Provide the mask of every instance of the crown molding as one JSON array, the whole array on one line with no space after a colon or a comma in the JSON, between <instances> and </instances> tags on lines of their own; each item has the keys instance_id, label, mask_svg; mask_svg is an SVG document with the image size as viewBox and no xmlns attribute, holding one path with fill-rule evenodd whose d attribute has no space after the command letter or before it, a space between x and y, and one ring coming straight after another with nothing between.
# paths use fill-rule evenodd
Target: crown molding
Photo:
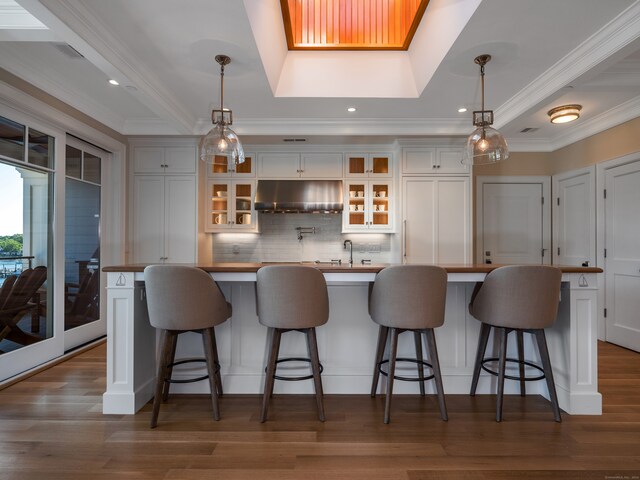
<instances>
[{"instance_id":1,"label":"crown molding","mask_svg":"<svg viewBox=\"0 0 640 480\"><path fill-rule=\"evenodd\" d=\"M0 1L0 29L26 29L47 30L47 27L35 17L22 7L14 2Z\"/></svg>"},{"instance_id":2,"label":"crown molding","mask_svg":"<svg viewBox=\"0 0 640 480\"><path fill-rule=\"evenodd\" d=\"M411 119L407 118L395 119L348 119L268 118L248 118L235 120L232 128L240 135L399 135L439 135L443 136L460 135L466 135L470 133L468 122L464 120L440 119ZM210 119L201 119L197 122L196 131L203 134L212 128Z\"/></svg>"},{"instance_id":3,"label":"crown molding","mask_svg":"<svg viewBox=\"0 0 640 480\"><path fill-rule=\"evenodd\" d=\"M137 91L130 93L154 113L172 125L181 134L192 134L196 119L180 104L176 101L169 91L157 80L157 76L144 67L144 62L133 56L127 47L99 20L95 17L85 5L67 0L17 0L21 5L82 54L110 78L117 78L122 85L128 84L136 87Z\"/></svg>"},{"instance_id":4,"label":"crown molding","mask_svg":"<svg viewBox=\"0 0 640 480\"><path fill-rule=\"evenodd\" d=\"M495 110L496 128L500 129L539 104L564 87L640 37L640 0L636 1L607 24L516 94Z\"/></svg>"},{"instance_id":5,"label":"crown molding","mask_svg":"<svg viewBox=\"0 0 640 480\"><path fill-rule=\"evenodd\" d=\"M125 123L124 118L106 107L101 103L96 102L90 97L76 90L71 90L65 85L55 81L32 62L27 61L25 57L17 54L9 47L0 43L0 50L2 54L0 62L0 66L11 73L78 110L120 133Z\"/></svg>"},{"instance_id":6,"label":"crown molding","mask_svg":"<svg viewBox=\"0 0 640 480\"><path fill-rule=\"evenodd\" d=\"M549 139L543 138L539 138L535 139L517 139L507 140L508 146L510 152L550 152L554 150L553 144Z\"/></svg>"},{"instance_id":7,"label":"crown molding","mask_svg":"<svg viewBox=\"0 0 640 480\"><path fill-rule=\"evenodd\" d=\"M122 135L180 135L181 133L175 127L175 126L163 119L152 117L133 117L125 120Z\"/></svg>"}]
</instances>

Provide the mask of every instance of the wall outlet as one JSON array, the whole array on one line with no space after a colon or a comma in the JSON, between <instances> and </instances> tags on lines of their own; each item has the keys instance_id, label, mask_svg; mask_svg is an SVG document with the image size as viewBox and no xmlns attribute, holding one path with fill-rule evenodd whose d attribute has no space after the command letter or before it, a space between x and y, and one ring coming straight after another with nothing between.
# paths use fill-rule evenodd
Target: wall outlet
<instances>
[{"instance_id":1,"label":"wall outlet","mask_svg":"<svg viewBox=\"0 0 640 480\"><path fill-rule=\"evenodd\" d=\"M371 253L380 253L381 251L381 245L379 244L369 244L369 247L368 252Z\"/></svg>"},{"instance_id":2,"label":"wall outlet","mask_svg":"<svg viewBox=\"0 0 640 480\"><path fill-rule=\"evenodd\" d=\"M237 244L233 244L232 249L232 253L235 254L239 254L240 252L240 246Z\"/></svg>"}]
</instances>

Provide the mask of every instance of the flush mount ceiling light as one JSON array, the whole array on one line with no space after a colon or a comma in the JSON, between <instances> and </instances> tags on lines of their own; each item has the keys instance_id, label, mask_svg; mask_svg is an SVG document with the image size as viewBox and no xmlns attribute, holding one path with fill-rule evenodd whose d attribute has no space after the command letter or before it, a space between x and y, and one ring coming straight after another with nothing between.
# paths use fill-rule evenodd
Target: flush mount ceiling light
<instances>
[{"instance_id":1,"label":"flush mount ceiling light","mask_svg":"<svg viewBox=\"0 0 640 480\"><path fill-rule=\"evenodd\" d=\"M117 86L119 85L119 82L114 79L111 79L107 82L112 85Z\"/></svg>"},{"instance_id":2,"label":"flush mount ceiling light","mask_svg":"<svg viewBox=\"0 0 640 480\"><path fill-rule=\"evenodd\" d=\"M550 118L551 123L558 124L570 122L579 119L580 113L582 106L578 104L570 104L556 107L548 111L548 115Z\"/></svg>"},{"instance_id":3,"label":"flush mount ceiling light","mask_svg":"<svg viewBox=\"0 0 640 480\"><path fill-rule=\"evenodd\" d=\"M458 111L457 109L458 113L463 113L467 112L467 108L463 107L459 108Z\"/></svg>"},{"instance_id":4,"label":"flush mount ceiling light","mask_svg":"<svg viewBox=\"0 0 640 480\"><path fill-rule=\"evenodd\" d=\"M201 139L199 147L201 160L209 164L225 164L231 166L244 163L245 157L242 145L238 137L234 131L229 128L233 121L231 109L224 108L224 69L231 61L230 57L223 55L218 55L214 58L221 68L220 77L220 110L212 109L212 122L215 126Z\"/></svg>"},{"instance_id":5,"label":"flush mount ceiling light","mask_svg":"<svg viewBox=\"0 0 640 480\"><path fill-rule=\"evenodd\" d=\"M358 110L354 107L348 107L347 110L348 112L352 113L357 111Z\"/></svg>"},{"instance_id":6,"label":"flush mount ceiling light","mask_svg":"<svg viewBox=\"0 0 640 480\"><path fill-rule=\"evenodd\" d=\"M468 138L462 161L462 163L469 165L478 165L495 163L507 159L509 155L508 147L506 141L501 133L489 126L493 124L493 110L485 110L484 93L484 67L491 59L491 55L485 54L475 58L474 62L480 66L482 102L480 111L473 111L473 122L474 126L478 127Z\"/></svg>"}]
</instances>

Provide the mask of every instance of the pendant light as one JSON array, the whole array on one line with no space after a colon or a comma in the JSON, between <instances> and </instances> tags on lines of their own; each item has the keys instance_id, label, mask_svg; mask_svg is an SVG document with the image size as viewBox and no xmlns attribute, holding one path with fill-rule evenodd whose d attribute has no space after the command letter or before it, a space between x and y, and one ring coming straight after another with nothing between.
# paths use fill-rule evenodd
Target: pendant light
<instances>
[{"instance_id":1,"label":"pendant light","mask_svg":"<svg viewBox=\"0 0 640 480\"><path fill-rule=\"evenodd\" d=\"M485 54L475 58L474 62L480 66L482 101L481 111L473 111L473 123L477 128L469 137L467 141L462 163L469 165L478 165L495 163L499 161L506 160L509 156L508 146L502 134L490 126L493 124L493 110L485 110L484 93L484 70L485 66L491 59L491 55Z\"/></svg>"},{"instance_id":2,"label":"pendant light","mask_svg":"<svg viewBox=\"0 0 640 480\"><path fill-rule=\"evenodd\" d=\"M233 123L232 111L224 108L224 69L231 61L230 57L223 55L217 55L214 60L221 66L220 77L220 110L213 109L211 118L214 126L201 140L199 145L200 155L200 159L208 164L222 164L231 169L236 165L244 162L245 158L242 145L236 133L228 127Z\"/></svg>"}]
</instances>

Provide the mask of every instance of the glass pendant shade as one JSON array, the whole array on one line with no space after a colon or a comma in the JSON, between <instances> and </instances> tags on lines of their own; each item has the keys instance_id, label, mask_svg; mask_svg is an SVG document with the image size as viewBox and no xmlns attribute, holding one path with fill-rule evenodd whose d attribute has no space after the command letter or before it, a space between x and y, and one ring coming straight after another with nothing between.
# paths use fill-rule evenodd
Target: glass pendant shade
<instances>
[{"instance_id":1,"label":"glass pendant shade","mask_svg":"<svg viewBox=\"0 0 640 480\"><path fill-rule=\"evenodd\" d=\"M477 128L468 138L461 163L468 165L479 165L490 164L505 160L509 157L509 152L507 142L501 133L495 129L489 126L493 124L494 118L493 111L485 108L485 66L491 59L491 55L484 54L476 57L474 61L480 68L481 90L481 109L473 112L473 123Z\"/></svg>"},{"instance_id":2,"label":"glass pendant shade","mask_svg":"<svg viewBox=\"0 0 640 480\"><path fill-rule=\"evenodd\" d=\"M463 157L463 163L467 165L479 165L495 163L507 159L509 156L508 144L502 134L493 128L487 126L478 128L468 137Z\"/></svg>"},{"instance_id":3,"label":"glass pendant shade","mask_svg":"<svg viewBox=\"0 0 640 480\"><path fill-rule=\"evenodd\" d=\"M201 140L199 146L199 152L200 160L208 164L213 165L226 164L232 172L236 164L237 165L245 162L245 154L241 143L236 133L228 127L233 123L233 114L231 110L224 108L224 74L225 66L231 63L230 57L223 55L216 55L215 60L220 66L220 109L213 109L211 118L214 126Z\"/></svg>"},{"instance_id":4,"label":"glass pendant shade","mask_svg":"<svg viewBox=\"0 0 640 480\"><path fill-rule=\"evenodd\" d=\"M199 148L200 152L200 159L208 164L219 164L222 157L226 157L229 166L237 165L245 162L245 157L242 145L236 133L223 123L218 123L201 139Z\"/></svg>"}]
</instances>

